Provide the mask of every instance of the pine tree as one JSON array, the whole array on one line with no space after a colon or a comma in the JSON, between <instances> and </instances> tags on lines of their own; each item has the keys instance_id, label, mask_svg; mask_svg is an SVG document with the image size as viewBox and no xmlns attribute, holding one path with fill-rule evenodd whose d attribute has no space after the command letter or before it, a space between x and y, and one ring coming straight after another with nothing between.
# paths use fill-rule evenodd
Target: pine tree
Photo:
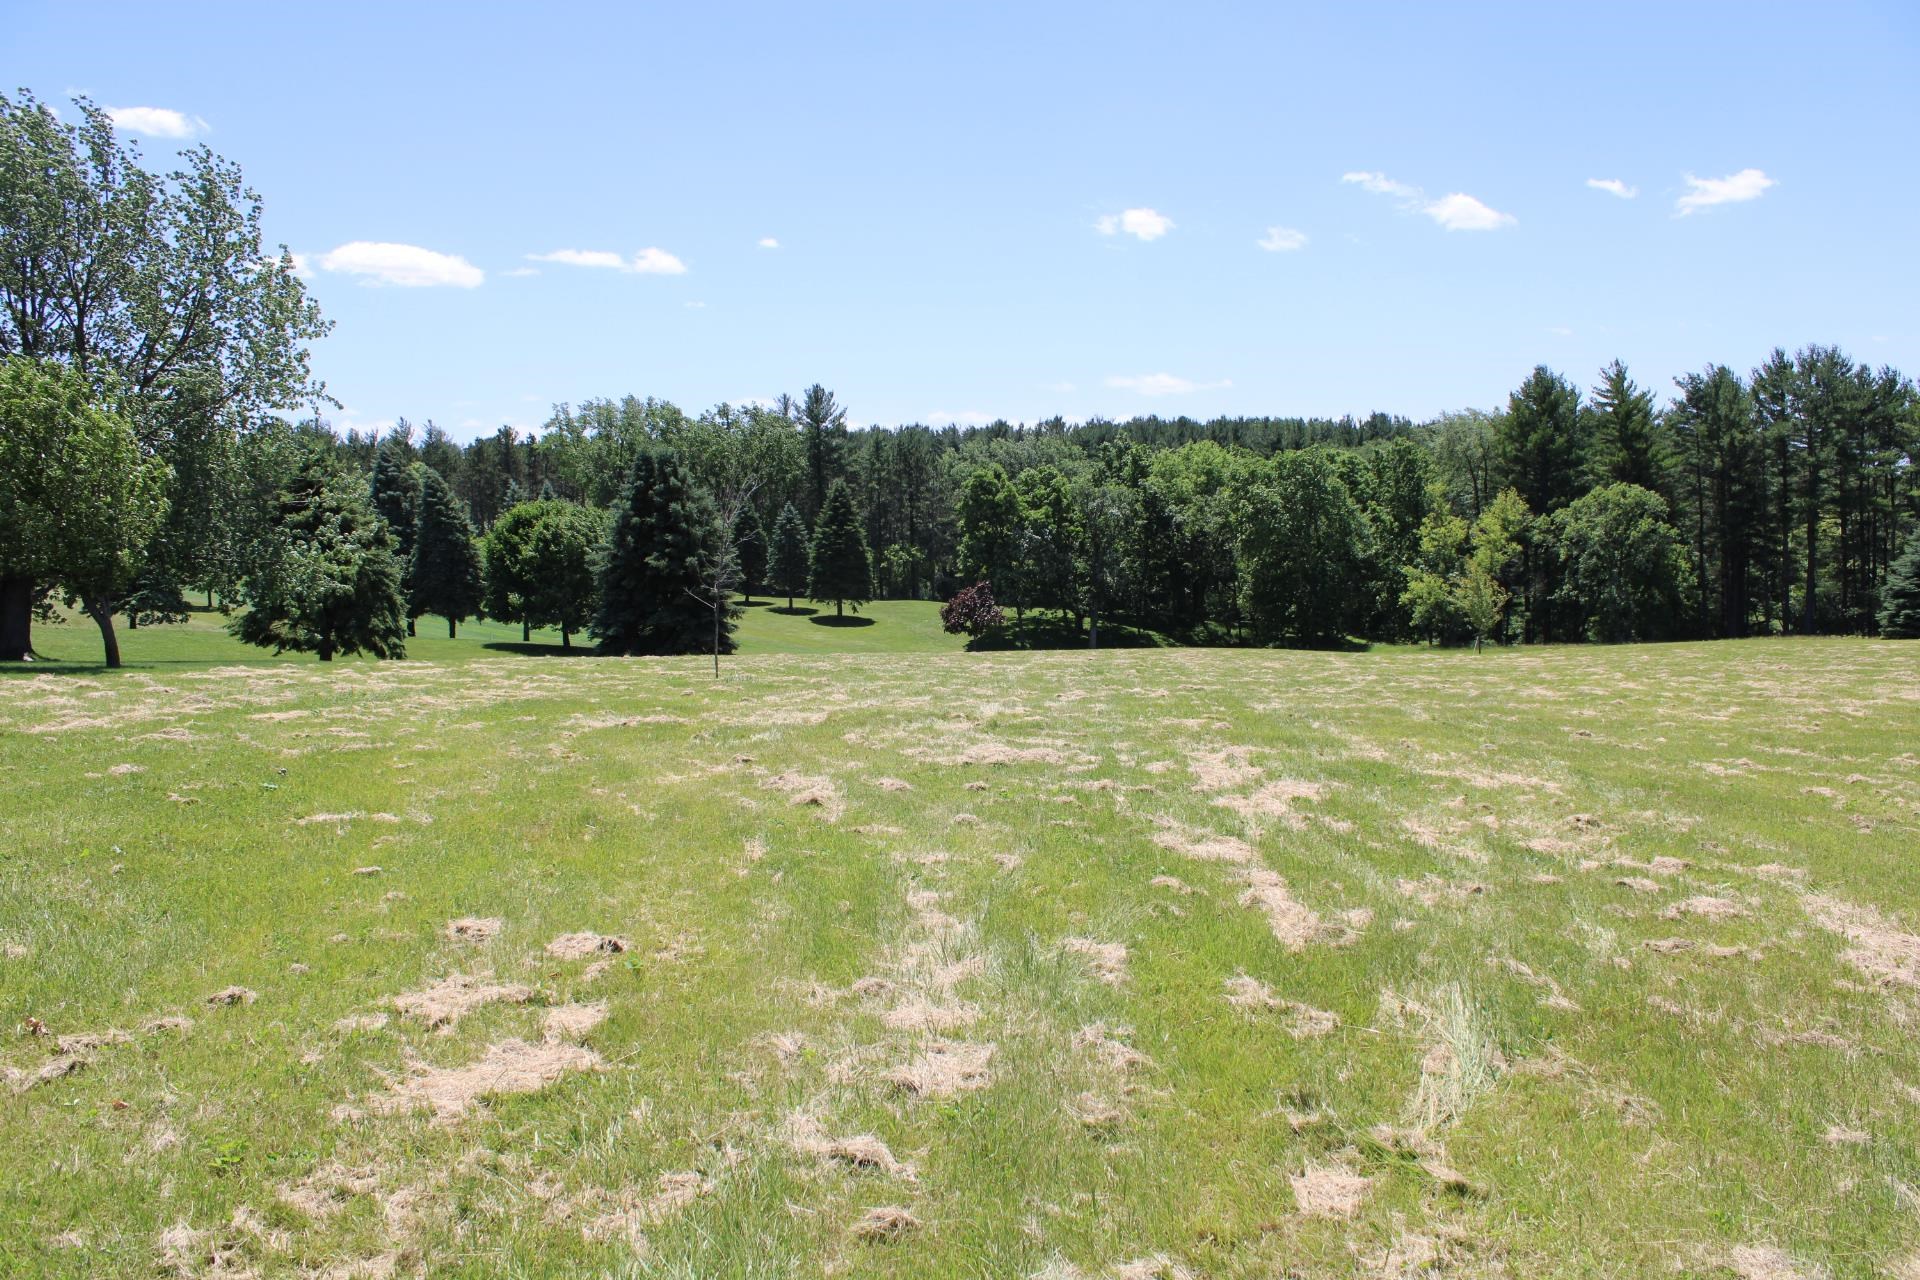
<instances>
[{"instance_id":1,"label":"pine tree","mask_svg":"<svg viewBox=\"0 0 1920 1280\"><path fill-rule=\"evenodd\" d=\"M872 598L872 563L863 525L845 481L835 480L830 488L813 535L809 559L808 596L816 601L833 601L837 616L844 616L844 605L853 604L855 612Z\"/></svg>"},{"instance_id":2,"label":"pine tree","mask_svg":"<svg viewBox=\"0 0 1920 1280\"><path fill-rule=\"evenodd\" d=\"M770 584L787 595L789 612L793 611L795 594L806 589L809 566L809 534L803 519L792 503L788 501L776 522L771 551Z\"/></svg>"},{"instance_id":3,"label":"pine tree","mask_svg":"<svg viewBox=\"0 0 1920 1280\"><path fill-rule=\"evenodd\" d=\"M409 575L409 612L414 617L430 612L447 618L449 638L457 636L457 622L480 613L484 596L484 583L480 554L467 511L445 480L429 469L421 469L419 502L415 523L415 542Z\"/></svg>"},{"instance_id":4,"label":"pine tree","mask_svg":"<svg viewBox=\"0 0 1920 1280\"><path fill-rule=\"evenodd\" d=\"M364 485L337 472L325 454L316 453L280 492L261 558L245 587L249 606L229 627L243 641L280 650L312 651L324 662L339 654L367 653L378 658L404 658L406 605L401 590L401 570L387 523L375 514Z\"/></svg>"},{"instance_id":5,"label":"pine tree","mask_svg":"<svg viewBox=\"0 0 1920 1280\"><path fill-rule=\"evenodd\" d=\"M750 502L743 502L733 525L732 536L743 595L750 604L755 587L765 581L769 559L766 530L757 512Z\"/></svg>"},{"instance_id":6,"label":"pine tree","mask_svg":"<svg viewBox=\"0 0 1920 1280\"><path fill-rule=\"evenodd\" d=\"M1881 604L1878 619L1881 635L1892 638L1920 639L1920 529L1909 537L1902 553L1890 566L1881 590Z\"/></svg>"},{"instance_id":7,"label":"pine tree","mask_svg":"<svg viewBox=\"0 0 1920 1280\"><path fill-rule=\"evenodd\" d=\"M712 644L714 616L708 601L708 572L721 552L722 531L711 503L695 486L674 452L651 448L636 455L622 502L618 504L601 574L599 612L591 629L603 653L661 655L705 652ZM721 651L733 652L731 615L721 620Z\"/></svg>"},{"instance_id":8,"label":"pine tree","mask_svg":"<svg viewBox=\"0 0 1920 1280\"><path fill-rule=\"evenodd\" d=\"M831 484L842 470L842 455L846 446L846 410L838 404L833 394L817 382L808 388L796 410L802 429L807 469L806 502L816 523Z\"/></svg>"},{"instance_id":9,"label":"pine tree","mask_svg":"<svg viewBox=\"0 0 1920 1280\"><path fill-rule=\"evenodd\" d=\"M1672 460L1652 395L1632 382L1622 362L1616 359L1602 369L1600 385L1594 388L1589 407L1587 466L1589 483L1596 488L1615 483L1631 484L1664 494Z\"/></svg>"},{"instance_id":10,"label":"pine tree","mask_svg":"<svg viewBox=\"0 0 1920 1280\"><path fill-rule=\"evenodd\" d=\"M387 523L395 542L395 552L403 571L403 589L410 597L412 590L410 578L421 484L409 436L395 433L382 440L376 450L371 476L370 495L374 510ZM414 634L414 622L411 614L407 621L408 635Z\"/></svg>"}]
</instances>

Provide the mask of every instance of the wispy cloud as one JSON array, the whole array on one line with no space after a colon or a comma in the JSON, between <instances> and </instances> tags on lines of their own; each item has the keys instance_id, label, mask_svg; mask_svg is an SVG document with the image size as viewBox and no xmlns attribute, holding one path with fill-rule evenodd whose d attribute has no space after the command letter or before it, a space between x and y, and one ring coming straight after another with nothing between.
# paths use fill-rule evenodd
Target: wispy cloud
<instances>
[{"instance_id":1,"label":"wispy cloud","mask_svg":"<svg viewBox=\"0 0 1920 1280\"><path fill-rule=\"evenodd\" d=\"M1494 209L1472 196L1457 192L1431 200L1420 187L1393 180L1383 173L1368 171L1353 171L1343 174L1341 182L1357 185L1368 192L1393 197L1406 212L1421 212L1447 231L1489 231L1515 225L1518 221L1514 216Z\"/></svg>"},{"instance_id":2,"label":"wispy cloud","mask_svg":"<svg viewBox=\"0 0 1920 1280\"><path fill-rule=\"evenodd\" d=\"M1359 185L1365 190L1375 194L1387 195L1406 200L1421 199L1422 193L1418 188L1390 179L1383 173L1367 171L1353 171L1342 175L1342 183Z\"/></svg>"},{"instance_id":3,"label":"wispy cloud","mask_svg":"<svg viewBox=\"0 0 1920 1280\"><path fill-rule=\"evenodd\" d=\"M611 270L631 274L657 274L674 275L685 274L689 268L676 255L656 247L647 247L628 259L613 251L563 249L527 256L527 260L593 269Z\"/></svg>"},{"instance_id":4,"label":"wispy cloud","mask_svg":"<svg viewBox=\"0 0 1920 1280\"><path fill-rule=\"evenodd\" d=\"M204 119L167 108L135 106L131 107L105 107L105 113L117 128L151 137L171 139L187 139L208 131L210 127Z\"/></svg>"},{"instance_id":5,"label":"wispy cloud","mask_svg":"<svg viewBox=\"0 0 1920 1280\"><path fill-rule=\"evenodd\" d=\"M1677 216L1687 216L1702 209L1724 204L1750 201L1758 198L1777 182L1758 168L1748 168L1726 177L1702 179L1690 174L1683 175L1690 189L1676 201Z\"/></svg>"},{"instance_id":6,"label":"wispy cloud","mask_svg":"<svg viewBox=\"0 0 1920 1280\"><path fill-rule=\"evenodd\" d=\"M1107 377L1105 386L1150 397L1155 397L1232 387L1231 381L1224 379L1212 382L1200 382L1163 372L1143 375L1119 375Z\"/></svg>"},{"instance_id":7,"label":"wispy cloud","mask_svg":"<svg viewBox=\"0 0 1920 1280\"><path fill-rule=\"evenodd\" d=\"M978 410L954 411L936 409L928 412L925 417L926 422L933 425L951 424L958 425L986 425L996 420L997 415Z\"/></svg>"},{"instance_id":8,"label":"wispy cloud","mask_svg":"<svg viewBox=\"0 0 1920 1280\"><path fill-rule=\"evenodd\" d=\"M1619 179L1610 179L1588 178L1585 184L1588 188L1608 193L1618 198L1630 200L1638 195L1638 188L1630 185Z\"/></svg>"},{"instance_id":9,"label":"wispy cloud","mask_svg":"<svg viewBox=\"0 0 1920 1280\"><path fill-rule=\"evenodd\" d=\"M1290 228L1278 226L1268 227L1265 235L1256 242L1259 248L1271 252L1288 252L1300 250L1308 243L1308 236L1304 232Z\"/></svg>"},{"instance_id":10,"label":"wispy cloud","mask_svg":"<svg viewBox=\"0 0 1920 1280\"><path fill-rule=\"evenodd\" d=\"M768 236L758 240L758 246L764 249L778 249L781 247L780 242L776 237Z\"/></svg>"},{"instance_id":11,"label":"wispy cloud","mask_svg":"<svg viewBox=\"0 0 1920 1280\"><path fill-rule=\"evenodd\" d=\"M1102 215L1094 224L1097 232L1102 235L1111 236L1124 233L1143 241L1151 241L1161 237L1176 226L1172 219L1150 208L1129 208L1117 214Z\"/></svg>"},{"instance_id":12,"label":"wispy cloud","mask_svg":"<svg viewBox=\"0 0 1920 1280\"><path fill-rule=\"evenodd\" d=\"M412 245L382 242L355 241L340 246L318 257L314 262L321 270L360 277L362 284L404 287L431 287L442 286L473 288L484 282L485 273L463 258Z\"/></svg>"}]
</instances>

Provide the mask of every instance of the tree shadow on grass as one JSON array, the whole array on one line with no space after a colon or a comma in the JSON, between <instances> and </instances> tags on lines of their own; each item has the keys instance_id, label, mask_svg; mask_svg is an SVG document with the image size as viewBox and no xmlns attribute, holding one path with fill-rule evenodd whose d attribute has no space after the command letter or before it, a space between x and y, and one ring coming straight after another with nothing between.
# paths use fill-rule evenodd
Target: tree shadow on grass
<instances>
[{"instance_id":1,"label":"tree shadow on grass","mask_svg":"<svg viewBox=\"0 0 1920 1280\"><path fill-rule=\"evenodd\" d=\"M1022 620L1011 620L994 632L971 639L966 646L969 652L1036 650L1088 649L1088 633L1084 626L1077 628L1069 618L1032 615ZM1100 625L1098 649L1126 649L1180 647L1163 634L1137 627L1104 622Z\"/></svg>"},{"instance_id":2,"label":"tree shadow on grass","mask_svg":"<svg viewBox=\"0 0 1920 1280\"><path fill-rule=\"evenodd\" d=\"M839 616L831 615L812 616L809 621L815 625L831 627L850 628L869 627L875 624L875 619L856 615Z\"/></svg>"},{"instance_id":3,"label":"tree shadow on grass","mask_svg":"<svg viewBox=\"0 0 1920 1280\"><path fill-rule=\"evenodd\" d=\"M756 600L741 598L734 602L742 608L766 608L777 613L781 611L774 607L774 602L768 599Z\"/></svg>"},{"instance_id":4,"label":"tree shadow on grass","mask_svg":"<svg viewBox=\"0 0 1920 1280\"><path fill-rule=\"evenodd\" d=\"M820 612L813 608L804 606L786 607L772 606L768 608L768 613L786 616L812 616Z\"/></svg>"},{"instance_id":5,"label":"tree shadow on grass","mask_svg":"<svg viewBox=\"0 0 1920 1280\"><path fill-rule=\"evenodd\" d=\"M482 647L487 650L524 656L543 657L585 657L594 656L596 651L592 645L578 645L569 647L548 643L494 641L485 643Z\"/></svg>"}]
</instances>

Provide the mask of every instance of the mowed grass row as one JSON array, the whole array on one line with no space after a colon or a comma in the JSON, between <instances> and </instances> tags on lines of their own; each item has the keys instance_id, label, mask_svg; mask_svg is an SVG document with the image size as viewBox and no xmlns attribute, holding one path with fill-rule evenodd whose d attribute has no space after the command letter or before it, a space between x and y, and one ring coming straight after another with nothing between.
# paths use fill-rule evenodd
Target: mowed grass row
<instances>
[{"instance_id":1,"label":"mowed grass row","mask_svg":"<svg viewBox=\"0 0 1920 1280\"><path fill-rule=\"evenodd\" d=\"M212 635L201 651L115 675L43 671L0 683L0 992L12 1093L0 1111L0 1271L24 1275L1157 1275L1904 1276L1914 1264L1920 1067L1910 1041L1920 970L1920 659L1899 644L1828 640L1497 653L754 654L751 610L744 653L715 681L700 660L539 661L484 647L397 664L223 663ZM454 974L503 990L441 1030L394 1002ZM547 944L585 930L625 946L562 959ZM499 922L485 939L448 936L452 920Z\"/></svg>"}]
</instances>

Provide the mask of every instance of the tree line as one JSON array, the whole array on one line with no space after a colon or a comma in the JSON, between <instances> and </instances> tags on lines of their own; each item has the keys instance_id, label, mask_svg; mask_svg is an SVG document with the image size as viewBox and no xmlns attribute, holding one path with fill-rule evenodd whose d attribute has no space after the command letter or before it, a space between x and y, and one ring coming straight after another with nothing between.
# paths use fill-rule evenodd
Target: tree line
<instances>
[{"instance_id":1,"label":"tree line","mask_svg":"<svg viewBox=\"0 0 1920 1280\"><path fill-rule=\"evenodd\" d=\"M83 100L72 123L25 95L0 107L0 660L30 655L32 620L63 602L97 621L110 665L117 662L116 615L134 627L183 618L192 594L238 609L235 632L261 645L399 656L419 616L489 617L587 635L608 652L727 651L740 590L807 596L846 609L876 598L966 598L965 630L1095 644L1147 629L1187 642L1332 646L1366 640L1468 644L1909 631L1920 560L1920 401L1909 378L1821 345L1769 353L1747 372L1712 364L1656 397L1615 361L1588 388L1541 366L1500 407L1416 423L1400 417L1163 419L850 429L837 397L820 384L775 402L687 413L665 400L625 397L558 406L539 432L499 431L461 446L438 428L335 433L306 353L326 324L286 255L261 245L260 203L231 164L198 147L168 176L150 174L101 112Z\"/></svg>"}]
</instances>

